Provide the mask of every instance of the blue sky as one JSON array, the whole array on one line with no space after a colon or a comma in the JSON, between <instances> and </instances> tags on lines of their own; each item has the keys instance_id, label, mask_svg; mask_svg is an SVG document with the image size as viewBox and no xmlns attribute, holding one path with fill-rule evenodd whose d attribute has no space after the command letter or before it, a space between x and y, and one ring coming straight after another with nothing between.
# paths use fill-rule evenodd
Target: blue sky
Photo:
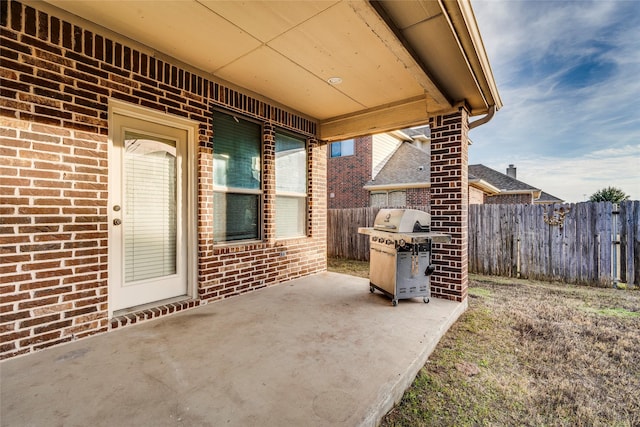
<instances>
[{"instance_id":1,"label":"blue sky","mask_svg":"<svg viewBox=\"0 0 640 427\"><path fill-rule=\"evenodd\" d=\"M640 199L640 1L602 0L598 1L472 0L472 4L504 106L490 122L471 131L470 164L481 163L504 173L509 163L517 166L517 178L569 202L583 201L600 188L611 186L621 188L635 200Z\"/></svg>"}]
</instances>

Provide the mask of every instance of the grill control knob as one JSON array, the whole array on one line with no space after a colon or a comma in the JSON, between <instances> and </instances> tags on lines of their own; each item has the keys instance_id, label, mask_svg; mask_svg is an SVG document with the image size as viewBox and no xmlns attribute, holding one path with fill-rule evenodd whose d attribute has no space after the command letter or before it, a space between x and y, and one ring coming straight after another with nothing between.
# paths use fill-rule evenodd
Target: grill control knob
<instances>
[{"instance_id":1,"label":"grill control knob","mask_svg":"<svg viewBox=\"0 0 640 427\"><path fill-rule=\"evenodd\" d=\"M406 243L404 239L400 239L398 242L398 244L400 247L404 247Z\"/></svg>"},{"instance_id":2,"label":"grill control knob","mask_svg":"<svg viewBox=\"0 0 640 427\"><path fill-rule=\"evenodd\" d=\"M392 240L388 239L384 242L388 245L390 245L394 243Z\"/></svg>"},{"instance_id":3,"label":"grill control knob","mask_svg":"<svg viewBox=\"0 0 640 427\"><path fill-rule=\"evenodd\" d=\"M378 240L378 238L374 236L375 237L373 237L370 239L374 242L377 242Z\"/></svg>"}]
</instances>

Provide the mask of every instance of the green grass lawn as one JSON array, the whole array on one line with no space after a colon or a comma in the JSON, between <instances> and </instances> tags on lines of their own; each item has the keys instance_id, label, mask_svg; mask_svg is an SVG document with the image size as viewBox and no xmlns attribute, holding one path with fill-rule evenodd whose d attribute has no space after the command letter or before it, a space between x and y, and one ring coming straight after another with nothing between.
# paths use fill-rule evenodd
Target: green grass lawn
<instances>
[{"instance_id":1,"label":"green grass lawn","mask_svg":"<svg viewBox=\"0 0 640 427\"><path fill-rule=\"evenodd\" d=\"M400 402L382 419L381 426L636 426L640 425L640 292L575 286L563 284L496 277L471 276L469 291L469 308L445 335ZM351 261L330 260L329 270L367 277L368 264Z\"/></svg>"}]
</instances>

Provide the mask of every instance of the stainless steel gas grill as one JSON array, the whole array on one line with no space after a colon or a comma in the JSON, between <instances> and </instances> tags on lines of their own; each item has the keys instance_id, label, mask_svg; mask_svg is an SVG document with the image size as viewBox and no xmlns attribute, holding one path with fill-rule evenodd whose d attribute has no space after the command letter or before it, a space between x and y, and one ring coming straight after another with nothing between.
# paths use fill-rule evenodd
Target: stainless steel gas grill
<instances>
[{"instance_id":1,"label":"stainless steel gas grill","mask_svg":"<svg viewBox=\"0 0 640 427\"><path fill-rule=\"evenodd\" d=\"M377 289L392 299L392 303L395 307L400 299L422 297L425 303L429 302L430 294L430 276L435 269L431 262L432 242L447 243L452 239L450 235L430 231L431 219L429 214L422 211L410 209L381 209L375 219L373 228L360 227L357 232L370 236L370 289L372 293Z\"/></svg>"}]
</instances>

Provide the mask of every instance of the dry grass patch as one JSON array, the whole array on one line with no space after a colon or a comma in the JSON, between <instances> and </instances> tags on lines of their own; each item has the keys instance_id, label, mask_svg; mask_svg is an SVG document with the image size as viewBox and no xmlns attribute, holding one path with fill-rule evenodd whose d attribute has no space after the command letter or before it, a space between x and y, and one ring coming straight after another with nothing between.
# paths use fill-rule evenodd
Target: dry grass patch
<instances>
[{"instance_id":1,"label":"dry grass patch","mask_svg":"<svg viewBox=\"0 0 640 427\"><path fill-rule=\"evenodd\" d=\"M640 291L616 290L496 277L474 276L470 279L469 308L444 337L398 405L383 418L381 426L501 426L505 425L554 426L640 426ZM359 272L359 276L368 271L368 264L350 261L346 270ZM332 271L339 261L329 260Z\"/></svg>"},{"instance_id":2,"label":"dry grass patch","mask_svg":"<svg viewBox=\"0 0 640 427\"><path fill-rule=\"evenodd\" d=\"M351 260L339 258L328 258L328 270L331 271L343 274L346 274L358 277L369 278L369 263L367 262Z\"/></svg>"},{"instance_id":3,"label":"dry grass patch","mask_svg":"<svg viewBox=\"0 0 640 427\"><path fill-rule=\"evenodd\" d=\"M400 403L382 421L382 426L474 426L478 425L615 426L640 426L640 292L594 288L512 279L476 276L470 282L469 309L445 336Z\"/></svg>"}]
</instances>

